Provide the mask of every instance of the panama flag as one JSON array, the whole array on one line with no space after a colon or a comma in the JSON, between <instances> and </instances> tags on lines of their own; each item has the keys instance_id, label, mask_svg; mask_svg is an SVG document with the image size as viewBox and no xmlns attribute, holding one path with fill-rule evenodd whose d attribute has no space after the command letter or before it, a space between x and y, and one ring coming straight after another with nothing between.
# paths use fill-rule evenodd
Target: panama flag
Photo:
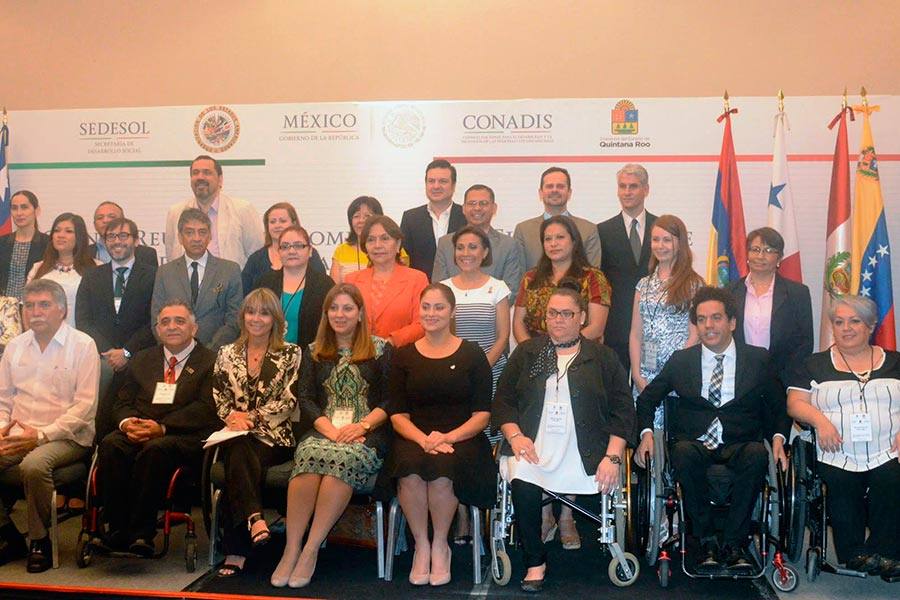
<instances>
[{"instance_id":1,"label":"panama flag","mask_svg":"<svg viewBox=\"0 0 900 600\"><path fill-rule=\"evenodd\" d=\"M793 199L789 178L785 137L785 130L789 129L786 113L780 110L775 117L773 168L768 200L768 226L779 232L784 240L784 253L779 269L779 274L788 279L798 282L802 282L801 262Z\"/></svg>"},{"instance_id":2,"label":"panama flag","mask_svg":"<svg viewBox=\"0 0 900 600\"><path fill-rule=\"evenodd\" d=\"M11 233L10 209L11 193L8 172L8 154L7 150L9 135L5 121L0 127L0 235L5 235Z\"/></svg>"},{"instance_id":3,"label":"panama flag","mask_svg":"<svg viewBox=\"0 0 900 600\"><path fill-rule=\"evenodd\" d=\"M851 251L851 289L857 294L871 298L876 303L878 318L871 342L887 350L896 350L896 335L892 289L890 245L878 170L878 163L870 123L870 113L878 110L878 106L854 106L854 110L863 112L863 128L858 162L856 172Z\"/></svg>"},{"instance_id":4,"label":"panama flag","mask_svg":"<svg viewBox=\"0 0 900 600\"><path fill-rule=\"evenodd\" d=\"M709 245L707 257L707 271L706 280L709 285L722 288L731 281L739 279L747 274L746 234L738 173L732 135L730 115L738 109L728 109L716 121L726 120L715 190Z\"/></svg>"},{"instance_id":5,"label":"panama flag","mask_svg":"<svg viewBox=\"0 0 900 600\"><path fill-rule=\"evenodd\" d=\"M832 299L851 292L850 264L850 187L848 139L846 117L849 112L852 121L853 113L851 108L845 106L829 125L829 130L840 122L834 153L831 184L828 207L825 268L823 282L822 310L820 317L820 350L827 350L833 343L832 329L828 315Z\"/></svg>"}]
</instances>

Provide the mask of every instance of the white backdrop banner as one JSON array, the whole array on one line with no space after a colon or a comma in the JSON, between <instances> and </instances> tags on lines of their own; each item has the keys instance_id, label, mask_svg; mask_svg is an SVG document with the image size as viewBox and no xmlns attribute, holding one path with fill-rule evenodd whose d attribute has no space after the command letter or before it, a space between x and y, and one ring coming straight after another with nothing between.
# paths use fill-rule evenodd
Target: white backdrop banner
<instances>
[{"instance_id":1,"label":"white backdrop banner","mask_svg":"<svg viewBox=\"0 0 900 600\"><path fill-rule=\"evenodd\" d=\"M542 212L537 192L541 172L551 164L566 167L572 175L571 213L599 222L618 212L615 173L626 162L642 162L651 174L647 209L657 214L672 213L681 217L690 229L697 272L704 273L722 125L715 122L723 107L721 98L637 98L488 101L388 102L193 106L10 112L11 189L30 189L40 197L44 229L60 211L80 212L90 227L93 208L104 199L119 202L142 229L144 242L164 256L164 223L167 206L190 196L188 166L194 155L211 154L224 164L224 188L230 195L247 199L262 213L272 202L293 202L321 255L328 260L347 232L346 206L358 195L374 195L398 222L404 209L424 203L424 166L435 157L448 158L459 169L455 200L462 202L464 189L478 182L494 188L499 207L494 226L511 232L517 222ZM840 97L794 97L784 101L791 128L787 135L791 182L797 212L804 281L812 291L815 315L821 300L826 215L835 133L826 127L840 107ZM733 120L747 230L766 225L776 98L735 97L730 104L740 110ZM882 105L872 120L888 223L896 251L900 243L900 96L872 96L869 103ZM854 169L862 120L850 124L850 153ZM900 260L894 255L892 265L897 274Z\"/></svg>"}]
</instances>

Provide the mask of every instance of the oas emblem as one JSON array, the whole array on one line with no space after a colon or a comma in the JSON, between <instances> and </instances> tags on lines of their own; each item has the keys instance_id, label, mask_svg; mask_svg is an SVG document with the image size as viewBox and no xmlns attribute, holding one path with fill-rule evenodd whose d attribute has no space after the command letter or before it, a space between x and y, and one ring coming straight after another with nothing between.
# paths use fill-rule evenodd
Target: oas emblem
<instances>
[{"instance_id":1,"label":"oas emblem","mask_svg":"<svg viewBox=\"0 0 900 600\"><path fill-rule=\"evenodd\" d=\"M237 142L240 132L240 123L236 114L226 106L217 105L205 108L197 117L194 124L194 136L197 143L208 152L215 153L223 152L231 148Z\"/></svg>"},{"instance_id":2,"label":"oas emblem","mask_svg":"<svg viewBox=\"0 0 900 600\"><path fill-rule=\"evenodd\" d=\"M426 122L423 113L413 105L406 104L393 107L384 117L382 125L382 131L386 140L395 146L402 148L407 148L412 146L422 139L426 128Z\"/></svg>"}]
</instances>

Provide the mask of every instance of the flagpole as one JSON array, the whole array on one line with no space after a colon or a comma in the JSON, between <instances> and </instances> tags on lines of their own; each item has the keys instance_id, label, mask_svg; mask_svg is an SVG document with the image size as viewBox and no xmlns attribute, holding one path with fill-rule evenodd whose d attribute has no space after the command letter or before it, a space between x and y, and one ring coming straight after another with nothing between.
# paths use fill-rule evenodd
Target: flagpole
<instances>
[{"instance_id":1,"label":"flagpole","mask_svg":"<svg viewBox=\"0 0 900 600\"><path fill-rule=\"evenodd\" d=\"M784 110L784 100L785 96L783 91L784 90L780 89L777 96L778 100L778 112L783 114Z\"/></svg>"}]
</instances>

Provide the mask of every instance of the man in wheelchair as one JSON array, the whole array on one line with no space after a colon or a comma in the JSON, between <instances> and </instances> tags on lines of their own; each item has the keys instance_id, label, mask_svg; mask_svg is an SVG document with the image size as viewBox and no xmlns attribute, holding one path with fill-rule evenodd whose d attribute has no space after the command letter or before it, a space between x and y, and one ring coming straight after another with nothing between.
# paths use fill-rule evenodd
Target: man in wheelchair
<instances>
[{"instance_id":1,"label":"man in wheelchair","mask_svg":"<svg viewBox=\"0 0 900 600\"><path fill-rule=\"evenodd\" d=\"M636 461L643 467L646 453L653 457L653 418L656 409L672 391L678 396L670 405L667 421L670 459L684 496L684 509L694 537L701 543L696 570L703 573L716 572L724 565L729 571L742 572L752 567L747 552L753 508L768 471L768 454L762 439L770 439L775 459L783 469L788 465L783 446L791 424L786 412L785 396L764 349L739 343L732 336L736 323L736 309L732 296L722 289L706 287L698 291L691 306L690 318L697 328L701 344L675 352L655 379L646 387L637 400L637 423L641 436ZM727 512L721 546L713 524L708 469L715 464L725 465L731 477L731 502Z\"/></svg>"},{"instance_id":2,"label":"man in wheelchair","mask_svg":"<svg viewBox=\"0 0 900 600\"><path fill-rule=\"evenodd\" d=\"M108 531L102 542L106 550L130 552L145 557L154 556L153 538L156 534L157 512L164 500L169 479L177 468L184 465L199 464L202 450L201 441L221 424L212 405L212 372L216 354L195 340L197 325L190 307L182 301L171 301L163 307L158 316L156 330L161 344L137 353L129 363L124 384L118 394L114 407L114 420L119 429L105 436L99 447L97 463L100 495Z\"/></svg>"}]
</instances>

